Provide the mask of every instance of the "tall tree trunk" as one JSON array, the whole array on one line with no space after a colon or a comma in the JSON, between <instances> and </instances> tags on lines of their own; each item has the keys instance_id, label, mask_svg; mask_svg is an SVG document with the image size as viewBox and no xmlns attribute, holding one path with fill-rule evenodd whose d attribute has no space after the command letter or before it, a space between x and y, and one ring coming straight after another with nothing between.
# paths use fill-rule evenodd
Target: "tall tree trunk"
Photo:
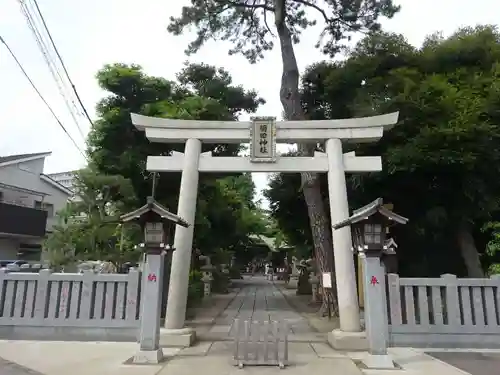
<instances>
[{"instance_id":1,"label":"tall tree trunk","mask_svg":"<svg viewBox=\"0 0 500 375\"><path fill-rule=\"evenodd\" d=\"M458 245L466 267L467 271L468 277L475 278L484 278L484 273L481 264L479 254L477 250L470 225L466 222L462 222L458 227L457 236Z\"/></svg>"},{"instance_id":2,"label":"tall tree trunk","mask_svg":"<svg viewBox=\"0 0 500 375\"><path fill-rule=\"evenodd\" d=\"M335 313L337 309L336 290L333 263L333 248L331 231L327 214L321 193L319 176L317 173L301 172L301 181L304 197L306 201L314 245L314 252L319 272L332 272L332 289L322 289L324 294L327 293L327 298L323 298L324 303L328 300L333 303ZM274 0L275 10L275 23L280 42L283 69L280 92L280 99L287 120L305 120L304 112L300 101L299 82L299 72L290 31L286 24L286 17L285 0ZM298 144L299 154L303 156L313 156L316 144Z\"/></svg>"}]
</instances>

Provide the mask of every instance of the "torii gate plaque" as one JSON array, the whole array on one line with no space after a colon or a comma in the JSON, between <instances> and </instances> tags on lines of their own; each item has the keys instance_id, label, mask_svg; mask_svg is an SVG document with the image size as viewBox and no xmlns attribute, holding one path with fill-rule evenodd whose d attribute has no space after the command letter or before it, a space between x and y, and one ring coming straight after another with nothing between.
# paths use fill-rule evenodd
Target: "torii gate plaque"
<instances>
[{"instance_id":1,"label":"torii gate plaque","mask_svg":"<svg viewBox=\"0 0 500 375\"><path fill-rule=\"evenodd\" d=\"M277 161L276 138L276 117L251 117L252 122L250 126L250 162L255 163L263 162L266 163L273 163Z\"/></svg>"}]
</instances>

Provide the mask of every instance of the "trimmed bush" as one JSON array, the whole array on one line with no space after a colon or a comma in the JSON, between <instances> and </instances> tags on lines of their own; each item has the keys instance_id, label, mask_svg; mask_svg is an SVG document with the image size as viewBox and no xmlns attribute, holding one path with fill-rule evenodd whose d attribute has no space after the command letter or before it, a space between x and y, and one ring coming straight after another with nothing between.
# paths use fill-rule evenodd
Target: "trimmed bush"
<instances>
[{"instance_id":1,"label":"trimmed bush","mask_svg":"<svg viewBox=\"0 0 500 375\"><path fill-rule=\"evenodd\" d=\"M237 267L231 267L229 270L229 278L232 279L236 280L237 279L243 279L240 269Z\"/></svg>"},{"instance_id":2,"label":"trimmed bush","mask_svg":"<svg viewBox=\"0 0 500 375\"><path fill-rule=\"evenodd\" d=\"M309 274L304 272L299 275L297 289L296 294L299 295L311 295L312 293L312 286L309 281Z\"/></svg>"},{"instance_id":3,"label":"trimmed bush","mask_svg":"<svg viewBox=\"0 0 500 375\"><path fill-rule=\"evenodd\" d=\"M229 292L230 279L228 275L221 272L221 270L217 269L213 271L212 291L215 293L226 294Z\"/></svg>"},{"instance_id":4,"label":"trimmed bush","mask_svg":"<svg viewBox=\"0 0 500 375\"><path fill-rule=\"evenodd\" d=\"M204 292L204 286L202 280L202 273L199 271L192 270L189 275L188 297L187 302L187 307L191 307L195 306L199 304L203 298Z\"/></svg>"}]
</instances>

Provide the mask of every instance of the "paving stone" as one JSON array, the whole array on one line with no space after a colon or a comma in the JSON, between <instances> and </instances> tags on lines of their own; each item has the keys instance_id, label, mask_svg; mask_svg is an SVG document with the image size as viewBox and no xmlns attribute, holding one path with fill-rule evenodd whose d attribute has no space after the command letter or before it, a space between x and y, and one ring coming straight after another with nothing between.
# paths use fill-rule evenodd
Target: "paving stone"
<instances>
[{"instance_id":1,"label":"paving stone","mask_svg":"<svg viewBox=\"0 0 500 375\"><path fill-rule=\"evenodd\" d=\"M206 355L209 351L211 346L212 346L212 342L199 342L194 346L185 348L180 351L178 355L185 356L202 356Z\"/></svg>"},{"instance_id":2,"label":"paving stone","mask_svg":"<svg viewBox=\"0 0 500 375\"><path fill-rule=\"evenodd\" d=\"M201 373L208 375L240 375L244 374L251 375L281 375L285 373L288 375L307 375L316 374L321 375L325 374L340 375L362 375L361 371L349 360L340 358L332 359L321 359L317 357L313 360L308 357L294 361L285 370L281 370L276 366L258 366L253 367L249 366L241 370L234 366L231 361L226 358L219 357L205 356L206 357L181 358L175 359L167 363L158 375L191 375Z\"/></svg>"},{"instance_id":3,"label":"paving stone","mask_svg":"<svg viewBox=\"0 0 500 375\"><path fill-rule=\"evenodd\" d=\"M2 358L0 358L0 374L3 375L43 375L43 374L34 370L24 367L13 362L8 361Z\"/></svg>"},{"instance_id":4,"label":"paving stone","mask_svg":"<svg viewBox=\"0 0 500 375\"><path fill-rule=\"evenodd\" d=\"M234 350L234 346L233 342L228 342L221 341L217 342L213 342L213 343L210 348L208 354L211 356L223 355L227 356L231 356L232 355Z\"/></svg>"},{"instance_id":5,"label":"paving stone","mask_svg":"<svg viewBox=\"0 0 500 375\"><path fill-rule=\"evenodd\" d=\"M298 343L293 342L289 343L289 357L292 358L297 355L308 356L317 357L317 355L309 343Z\"/></svg>"},{"instance_id":6,"label":"paving stone","mask_svg":"<svg viewBox=\"0 0 500 375\"><path fill-rule=\"evenodd\" d=\"M222 333L229 334L229 332L231 329L231 325L215 325L211 327L209 331L211 333Z\"/></svg>"},{"instance_id":7,"label":"paving stone","mask_svg":"<svg viewBox=\"0 0 500 375\"><path fill-rule=\"evenodd\" d=\"M346 355L343 354L335 350L327 344L325 343L310 343L310 345L316 353L320 358L346 358Z\"/></svg>"}]
</instances>

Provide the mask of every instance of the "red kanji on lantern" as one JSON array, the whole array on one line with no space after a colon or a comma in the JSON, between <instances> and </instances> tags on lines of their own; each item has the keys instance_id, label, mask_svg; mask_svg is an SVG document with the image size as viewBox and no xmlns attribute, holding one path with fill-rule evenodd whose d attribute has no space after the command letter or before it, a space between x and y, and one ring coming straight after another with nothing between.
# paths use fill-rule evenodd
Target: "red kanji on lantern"
<instances>
[{"instance_id":1,"label":"red kanji on lantern","mask_svg":"<svg viewBox=\"0 0 500 375\"><path fill-rule=\"evenodd\" d=\"M156 282L157 280L156 275L154 274L149 274L148 277L148 281L151 282Z\"/></svg>"},{"instance_id":2,"label":"red kanji on lantern","mask_svg":"<svg viewBox=\"0 0 500 375\"><path fill-rule=\"evenodd\" d=\"M374 276L372 276L370 282L372 285L375 285L379 283L376 277Z\"/></svg>"}]
</instances>

